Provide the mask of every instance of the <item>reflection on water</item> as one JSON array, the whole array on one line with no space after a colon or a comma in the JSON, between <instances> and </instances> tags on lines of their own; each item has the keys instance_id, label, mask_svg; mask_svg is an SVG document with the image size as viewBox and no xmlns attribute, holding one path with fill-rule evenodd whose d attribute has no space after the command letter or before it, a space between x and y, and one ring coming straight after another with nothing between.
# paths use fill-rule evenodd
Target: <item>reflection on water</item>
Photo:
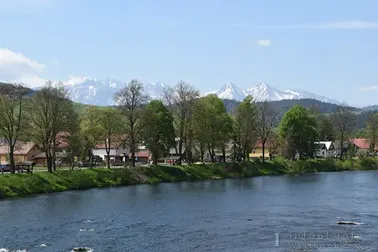
<instances>
[{"instance_id":1,"label":"reflection on water","mask_svg":"<svg viewBox=\"0 0 378 252\"><path fill-rule=\"evenodd\" d=\"M7 248L12 250L23 249L30 251L70 251L75 247L89 247L97 251L165 251L327 251L374 251L378 246L377 212L378 204L378 172L351 172L308 174L297 176L280 176L193 182L165 183L154 185L142 185L119 188L99 189L77 192L75 191L0 201L0 248ZM329 239L291 239L297 234L316 235L330 233ZM340 219L366 223L360 226L336 225ZM347 239L339 240L335 234L345 235ZM277 246L277 233L280 239ZM339 244L329 248L330 244Z\"/></svg>"}]
</instances>

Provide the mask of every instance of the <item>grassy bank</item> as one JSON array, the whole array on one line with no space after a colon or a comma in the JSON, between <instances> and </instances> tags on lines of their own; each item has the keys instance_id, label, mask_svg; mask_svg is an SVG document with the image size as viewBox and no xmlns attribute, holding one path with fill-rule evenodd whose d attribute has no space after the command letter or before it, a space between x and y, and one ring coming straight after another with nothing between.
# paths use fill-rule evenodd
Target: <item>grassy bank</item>
<instances>
[{"instance_id":1,"label":"grassy bank","mask_svg":"<svg viewBox=\"0 0 378 252\"><path fill-rule=\"evenodd\" d=\"M278 158L272 162L268 162L264 164L258 161L245 163L233 163L201 165L173 166L158 166L118 169L111 170L103 168L99 169L91 169L72 171L58 171L52 174L45 172L37 172L33 174L14 174L0 175L0 198L29 195L34 194L64 191L127 185L144 184L149 184L163 182L191 181L211 179L236 178L270 175L293 174L315 172L326 172L356 170L367 170L378 169L378 159L366 159L341 161L335 160L289 161Z\"/></svg>"}]
</instances>

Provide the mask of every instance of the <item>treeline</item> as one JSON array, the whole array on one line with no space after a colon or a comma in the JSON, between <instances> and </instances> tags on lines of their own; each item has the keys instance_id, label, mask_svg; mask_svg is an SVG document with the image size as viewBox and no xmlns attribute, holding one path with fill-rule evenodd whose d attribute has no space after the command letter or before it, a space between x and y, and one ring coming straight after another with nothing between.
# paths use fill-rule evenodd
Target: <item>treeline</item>
<instances>
[{"instance_id":1,"label":"treeline","mask_svg":"<svg viewBox=\"0 0 378 252\"><path fill-rule=\"evenodd\" d=\"M135 166L135 158L139 145L145 145L151 153L154 163L169 154L170 149L175 149L179 164L185 159L190 163L199 160L203 161L206 153L210 154L211 160L215 162L216 152L222 152L223 161L226 161L226 152L232 151L233 161L246 161L258 141L263 149L263 163L265 159L265 149L269 148L269 153L277 152L288 158L298 157L301 159L314 157L316 150L315 141L339 140L341 145L356 133L356 114L353 108L345 105L339 106L336 112L327 115L320 113L316 106L307 108L297 105L292 106L280 120L280 112L269 102L256 103L250 95L234 108L234 112L230 114L222 100L213 94L201 98L196 87L181 81L174 87L165 89L163 101L151 99L143 94L143 86L138 80L133 80L114 95L115 107L87 107L83 115L77 113L73 102L69 99L69 95L61 84L55 85L48 81L45 86L30 96L30 90L21 85L12 85L12 88L0 88L0 136L9 147L9 160L13 173L15 169L14 154L18 141L24 140L35 141L46 153L48 172L55 170L56 152L64 145L73 164L76 156L93 164L93 150L98 143L103 143L108 157L114 143L127 145L130 149L132 166ZM373 149L378 135L378 114L372 114L369 118L366 134L370 137ZM107 158L107 165L110 169L110 159Z\"/></svg>"}]
</instances>

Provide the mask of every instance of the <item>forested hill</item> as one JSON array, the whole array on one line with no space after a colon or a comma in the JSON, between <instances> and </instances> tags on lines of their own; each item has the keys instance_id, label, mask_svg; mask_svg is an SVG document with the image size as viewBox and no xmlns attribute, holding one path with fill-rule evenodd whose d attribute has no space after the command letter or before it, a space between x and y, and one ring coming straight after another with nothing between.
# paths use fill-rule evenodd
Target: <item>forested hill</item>
<instances>
[{"instance_id":1,"label":"forested hill","mask_svg":"<svg viewBox=\"0 0 378 252\"><path fill-rule=\"evenodd\" d=\"M317 110L321 113L332 113L336 112L339 107L339 105L330 103L322 102L317 100L311 99L293 99L291 100L270 101L270 102L274 107L274 108L282 114L286 112L288 110L293 106L297 104L301 105L302 106L307 109L313 107L317 108ZM227 109L230 113L233 113L235 109L240 102L238 102L234 100L226 100L228 99L224 100L223 101ZM356 112L361 112L364 110L357 108L351 107L352 110Z\"/></svg>"},{"instance_id":2,"label":"forested hill","mask_svg":"<svg viewBox=\"0 0 378 252\"><path fill-rule=\"evenodd\" d=\"M298 100L288 100L272 101L270 102L273 106L279 113L279 117L281 118L285 112L289 110L294 105L298 104L302 106L307 109L312 108L316 108L320 113L324 114L328 114L336 112L340 105L330 103L322 102L317 100L311 99L300 99ZM350 108L356 113L357 117L357 127L360 129L366 127L366 123L370 115L378 112L378 110L367 110L363 108L362 109L353 107ZM232 114L234 113L235 109L240 102L233 100L229 100L225 99L223 101L226 107L228 112Z\"/></svg>"}]
</instances>

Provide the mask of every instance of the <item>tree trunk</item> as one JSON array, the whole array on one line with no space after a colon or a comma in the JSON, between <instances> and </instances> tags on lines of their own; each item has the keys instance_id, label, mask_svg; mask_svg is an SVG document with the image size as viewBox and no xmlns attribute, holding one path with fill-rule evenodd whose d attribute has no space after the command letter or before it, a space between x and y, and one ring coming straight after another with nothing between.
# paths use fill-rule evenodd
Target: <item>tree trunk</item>
<instances>
[{"instance_id":1,"label":"tree trunk","mask_svg":"<svg viewBox=\"0 0 378 252\"><path fill-rule=\"evenodd\" d=\"M265 141L262 141L262 162L265 163Z\"/></svg>"},{"instance_id":2,"label":"tree trunk","mask_svg":"<svg viewBox=\"0 0 378 252\"><path fill-rule=\"evenodd\" d=\"M16 169L15 170L16 166L15 168L14 152L14 146L12 146L10 145L9 155L10 167L11 173L14 174Z\"/></svg>"},{"instance_id":3,"label":"tree trunk","mask_svg":"<svg viewBox=\"0 0 378 252\"><path fill-rule=\"evenodd\" d=\"M106 150L107 156L107 168L110 169L110 150Z\"/></svg>"},{"instance_id":4,"label":"tree trunk","mask_svg":"<svg viewBox=\"0 0 378 252\"><path fill-rule=\"evenodd\" d=\"M153 155L153 164L156 165L157 165L158 161L157 155Z\"/></svg>"},{"instance_id":5,"label":"tree trunk","mask_svg":"<svg viewBox=\"0 0 378 252\"><path fill-rule=\"evenodd\" d=\"M45 150L46 156L46 160L48 172L51 173L53 172L52 161L51 154L50 156L49 149L47 149Z\"/></svg>"},{"instance_id":6,"label":"tree trunk","mask_svg":"<svg viewBox=\"0 0 378 252\"><path fill-rule=\"evenodd\" d=\"M226 163L226 152L224 147L222 147L222 148L223 162Z\"/></svg>"},{"instance_id":7,"label":"tree trunk","mask_svg":"<svg viewBox=\"0 0 378 252\"><path fill-rule=\"evenodd\" d=\"M343 154L343 148L344 150L343 142L343 138L340 142L340 160L342 160Z\"/></svg>"},{"instance_id":8,"label":"tree trunk","mask_svg":"<svg viewBox=\"0 0 378 252\"><path fill-rule=\"evenodd\" d=\"M210 157L212 163L214 163L214 161L211 149L210 145L208 143L208 150Z\"/></svg>"}]
</instances>

